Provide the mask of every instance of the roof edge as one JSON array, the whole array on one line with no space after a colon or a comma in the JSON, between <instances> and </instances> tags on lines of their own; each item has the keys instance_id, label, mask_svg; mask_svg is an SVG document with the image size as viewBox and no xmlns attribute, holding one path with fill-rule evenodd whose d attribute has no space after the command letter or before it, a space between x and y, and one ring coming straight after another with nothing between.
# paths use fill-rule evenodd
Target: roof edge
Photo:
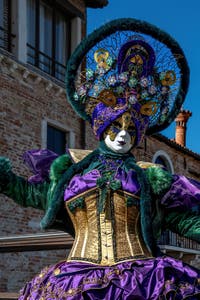
<instances>
[{"instance_id":1,"label":"roof edge","mask_svg":"<svg viewBox=\"0 0 200 300\"><path fill-rule=\"evenodd\" d=\"M102 8L108 5L108 0L85 0L85 3L87 7L92 8Z\"/></svg>"},{"instance_id":2,"label":"roof edge","mask_svg":"<svg viewBox=\"0 0 200 300\"><path fill-rule=\"evenodd\" d=\"M198 160L200 160L200 154L194 152L186 147L184 147L175 142L175 140L172 140L168 138L160 133L156 133L151 136L157 139L157 140L162 141L169 145L170 146L174 147L175 148L180 151L184 152L186 154L190 155L194 158Z\"/></svg>"}]
</instances>

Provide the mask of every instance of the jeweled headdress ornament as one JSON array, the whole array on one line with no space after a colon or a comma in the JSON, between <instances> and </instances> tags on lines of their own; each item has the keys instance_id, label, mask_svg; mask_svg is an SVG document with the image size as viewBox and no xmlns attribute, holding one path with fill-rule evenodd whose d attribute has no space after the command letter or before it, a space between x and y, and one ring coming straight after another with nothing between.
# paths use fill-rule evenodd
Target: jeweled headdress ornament
<instances>
[{"instance_id":1,"label":"jeweled headdress ornament","mask_svg":"<svg viewBox=\"0 0 200 300\"><path fill-rule=\"evenodd\" d=\"M185 56L182 50L176 41L167 34L149 23L133 19L127 18L112 21L96 30L82 41L73 54L70 59L67 67L66 80L66 84L68 100L79 115L85 120L89 121L97 138L101 138L102 134L111 123L126 111L129 111L136 128L136 145L146 131L148 135L164 129L172 122L178 113L185 98L187 92L189 80L189 70Z\"/></svg>"}]
</instances>

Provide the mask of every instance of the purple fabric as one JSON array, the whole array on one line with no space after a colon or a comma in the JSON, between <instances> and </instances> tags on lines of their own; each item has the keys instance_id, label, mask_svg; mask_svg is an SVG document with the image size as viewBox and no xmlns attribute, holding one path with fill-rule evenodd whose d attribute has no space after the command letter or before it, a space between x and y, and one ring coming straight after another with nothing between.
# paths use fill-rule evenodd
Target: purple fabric
<instances>
[{"instance_id":1,"label":"purple fabric","mask_svg":"<svg viewBox=\"0 0 200 300\"><path fill-rule=\"evenodd\" d=\"M198 187L197 182L190 182L186 177L182 176L174 175L174 181L169 191L165 194L161 200L161 204L165 206L168 209L173 209L175 208L183 211L189 210L193 207L200 206L200 190ZM96 187L96 181L100 176L100 172L97 170L93 170L82 176L78 174L73 177L64 193L64 200L66 201L84 192L89 189ZM131 193L136 194L139 192L140 188L137 178L136 172L132 170L127 173L119 167L114 178L121 181L122 187L123 190Z\"/></svg>"},{"instance_id":2,"label":"purple fabric","mask_svg":"<svg viewBox=\"0 0 200 300\"><path fill-rule=\"evenodd\" d=\"M108 106L105 104L101 102L97 104L92 114L92 125L95 136L99 139L100 139L101 135L110 124L124 113L128 108L125 101L124 100L119 98L117 101L116 105L118 105L118 106L117 110L116 107Z\"/></svg>"},{"instance_id":3,"label":"purple fabric","mask_svg":"<svg viewBox=\"0 0 200 300\"><path fill-rule=\"evenodd\" d=\"M120 180L122 184L122 188L123 190L131 193L136 194L139 192L140 188L139 184L137 180L137 173L132 170L128 171L128 173L127 173L123 170L120 168L119 168L115 177L115 179Z\"/></svg>"},{"instance_id":4,"label":"purple fabric","mask_svg":"<svg viewBox=\"0 0 200 300\"><path fill-rule=\"evenodd\" d=\"M92 117L92 126L95 136L99 139L104 131L111 125L113 121L114 121L121 116L124 112L129 111L130 111L132 120L135 125L136 130L136 134L135 145L139 144L139 143L141 139L144 135L148 125L149 121L149 117L145 116L140 113L141 105L138 103L132 104L130 110L130 104L127 104L125 98L119 98L118 97L117 102L115 107L109 106L101 102L97 104L93 112Z\"/></svg>"},{"instance_id":5,"label":"purple fabric","mask_svg":"<svg viewBox=\"0 0 200 300\"><path fill-rule=\"evenodd\" d=\"M63 300L67 299L72 300L81 300L85 299L98 300L102 299L129 300L135 299L142 300L159 300L163 299L174 300L180 300L184 299L191 300L197 300L200 296L200 271L180 261L170 257L160 257L150 259L124 262L111 266L101 266L93 264L80 262L68 262L64 260L55 265L45 269L31 281L27 283L23 290L21 290L19 300L33 300L46 299L51 300L56 299ZM187 209L192 205L196 205L200 198L200 193L199 189L183 176L174 176L174 181L171 188L168 192L162 199L162 204L170 208L183 207ZM82 176L78 175L74 176L65 192L65 201L76 195L90 189L96 185L96 181L100 175L99 170L93 170ZM136 194L139 190L139 185L137 181L135 172L131 170L126 174L123 170L119 168L115 177L122 182L122 189Z\"/></svg>"},{"instance_id":6,"label":"purple fabric","mask_svg":"<svg viewBox=\"0 0 200 300\"><path fill-rule=\"evenodd\" d=\"M78 195L96 186L96 181L100 176L100 172L97 170L93 170L82 176L80 175L75 175L70 182L64 194L64 200L66 201L73 197ZM126 174L121 168L119 168L115 177L115 179L120 180L122 184L122 189L125 191L136 194L139 191L140 187L138 182L136 179L136 172L135 172L131 170Z\"/></svg>"},{"instance_id":7,"label":"purple fabric","mask_svg":"<svg viewBox=\"0 0 200 300\"><path fill-rule=\"evenodd\" d=\"M131 64L135 64L130 62L132 61L131 60L135 57L136 57L137 53L133 53L135 54L129 55L127 56L123 62L121 69L121 72L126 72L130 70ZM149 72L150 73L148 69L148 63L145 57L140 54L141 59L142 57L143 62L142 69L140 75L140 79L143 76L148 76Z\"/></svg>"},{"instance_id":8,"label":"purple fabric","mask_svg":"<svg viewBox=\"0 0 200 300\"><path fill-rule=\"evenodd\" d=\"M49 174L50 167L51 163L59 156L57 154L47 149L35 149L27 151L23 154L23 159L26 164L34 175L27 180L31 183L41 183L46 179L48 178Z\"/></svg>"},{"instance_id":9,"label":"purple fabric","mask_svg":"<svg viewBox=\"0 0 200 300\"><path fill-rule=\"evenodd\" d=\"M146 76L150 74L155 63L155 54L153 49L150 45L145 42L141 40L131 40L123 45L120 50L119 52L118 61L118 72L120 73L128 70L124 65L124 61L127 56L127 52L135 45L139 45L144 48L147 52L149 56L148 59L148 64L146 61L142 75L144 75ZM137 50L136 49L135 53L133 52L134 50L131 53L132 55L128 56L128 58L134 54L134 55L137 54ZM144 53L144 50L143 51Z\"/></svg>"},{"instance_id":10,"label":"purple fabric","mask_svg":"<svg viewBox=\"0 0 200 300\"><path fill-rule=\"evenodd\" d=\"M22 289L18 300L25 300L29 296L29 300L50 299L57 299L61 300L68 299L78 300L87 299L98 300L102 299L129 300L135 299L142 300L154 300L163 299L174 300L189 299L196 300L200 294L200 286L198 282L200 275L197 270L173 258L166 257L151 259L126 262L111 266L100 266L92 264L79 262L70 262L62 261L56 265L45 269Z\"/></svg>"},{"instance_id":11,"label":"purple fabric","mask_svg":"<svg viewBox=\"0 0 200 300\"><path fill-rule=\"evenodd\" d=\"M65 201L70 199L71 198L88 190L96 186L96 181L100 176L100 174L98 170L93 170L89 172L82 176L80 175L75 175L70 182L64 194L64 199Z\"/></svg>"},{"instance_id":12,"label":"purple fabric","mask_svg":"<svg viewBox=\"0 0 200 300\"><path fill-rule=\"evenodd\" d=\"M170 189L164 196L161 200L161 203L169 209L172 209L177 208L183 211L190 209L195 206L200 206L200 193L199 184L194 185L195 181L190 182L186 177L182 176L175 175L174 177L174 181L172 184Z\"/></svg>"}]
</instances>

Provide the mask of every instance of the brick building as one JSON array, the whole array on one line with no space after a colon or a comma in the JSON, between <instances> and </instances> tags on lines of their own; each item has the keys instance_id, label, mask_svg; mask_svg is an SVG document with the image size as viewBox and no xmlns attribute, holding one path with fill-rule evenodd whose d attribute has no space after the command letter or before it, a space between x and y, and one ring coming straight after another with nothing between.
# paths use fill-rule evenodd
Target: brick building
<instances>
[{"instance_id":1,"label":"brick building","mask_svg":"<svg viewBox=\"0 0 200 300\"><path fill-rule=\"evenodd\" d=\"M44 148L48 147L59 153L64 152L66 146L77 148L85 147L84 135L85 125L76 115L66 101L64 81L66 61L77 45L86 34L86 8L90 7L95 9L102 8L107 4L107 0L57 0L53 1L39 0L0 0L0 154L9 157L13 164L14 171L23 176L30 176L29 172L22 162L22 155L25 150L36 148ZM57 262L66 256L66 250L57 250L60 246L50 246L52 238L46 238L39 228L39 221L43 213L37 210L27 208L25 209L15 205L13 201L1 195L1 211L0 234L1 241L5 246L5 237L10 236L13 243L13 235L18 236L16 243L18 248L10 247L7 252L1 253L0 260L0 292L16 292L28 280L44 266ZM45 247L45 240L48 245L47 249L54 247L53 251L48 250L42 251ZM29 248L22 246L24 240L29 241ZM36 249L38 251L20 252L18 250ZM55 233L50 234L55 240ZM58 244L59 236L56 235ZM57 141L55 146L55 136ZM17 252L9 252L15 250Z\"/></svg>"},{"instance_id":2,"label":"brick building","mask_svg":"<svg viewBox=\"0 0 200 300\"><path fill-rule=\"evenodd\" d=\"M86 32L86 7L101 8L107 4L107 0L64 0L49 1L39 0L0 0L0 154L9 157L13 164L14 172L27 177L31 175L27 167L23 164L22 155L27 149L48 148L58 153L63 153L66 147L92 149L97 145L89 126L79 119L66 100L64 84L65 63L69 56ZM0 256L0 292L16 292L44 266L57 262L66 256L66 249L71 247L71 238L65 234L53 231L41 232L38 225L44 213L31 208L22 208L14 204L12 200L1 195L0 248L2 252ZM140 146L134 151L137 160L162 163L173 173L181 173L199 180L200 156L185 147L158 134L153 137L146 138ZM180 254L180 248L176 251L176 245L172 250ZM192 258L198 253L194 251ZM185 253L190 254L188 249Z\"/></svg>"}]
</instances>

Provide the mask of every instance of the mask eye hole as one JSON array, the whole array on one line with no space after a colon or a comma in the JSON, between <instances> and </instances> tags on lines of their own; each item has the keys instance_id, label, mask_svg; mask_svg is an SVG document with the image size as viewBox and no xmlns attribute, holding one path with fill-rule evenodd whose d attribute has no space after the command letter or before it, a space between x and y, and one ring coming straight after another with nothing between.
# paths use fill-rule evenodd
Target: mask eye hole
<instances>
[{"instance_id":1,"label":"mask eye hole","mask_svg":"<svg viewBox=\"0 0 200 300\"><path fill-rule=\"evenodd\" d=\"M135 136L136 132L136 128L135 128L134 124L131 124L128 128L128 130L127 130L131 136Z\"/></svg>"},{"instance_id":2,"label":"mask eye hole","mask_svg":"<svg viewBox=\"0 0 200 300\"><path fill-rule=\"evenodd\" d=\"M122 127L120 123L121 122L115 121L114 121L112 125L115 127L120 128Z\"/></svg>"},{"instance_id":3,"label":"mask eye hole","mask_svg":"<svg viewBox=\"0 0 200 300\"><path fill-rule=\"evenodd\" d=\"M128 131L135 131L135 126L134 125L130 125L128 128Z\"/></svg>"}]
</instances>

